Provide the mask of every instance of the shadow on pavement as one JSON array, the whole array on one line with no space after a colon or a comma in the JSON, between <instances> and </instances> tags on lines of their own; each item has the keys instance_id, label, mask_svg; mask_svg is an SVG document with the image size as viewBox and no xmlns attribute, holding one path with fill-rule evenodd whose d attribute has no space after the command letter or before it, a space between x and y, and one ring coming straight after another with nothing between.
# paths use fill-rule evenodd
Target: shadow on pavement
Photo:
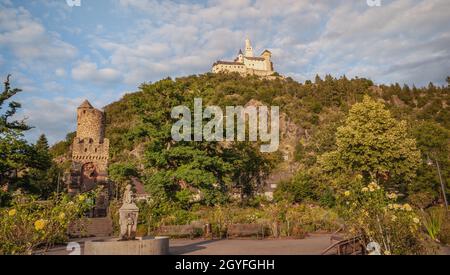
<instances>
[{"instance_id":1,"label":"shadow on pavement","mask_svg":"<svg viewBox=\"0 0 450 275\"><path fill-rule=\"evenodd\" d=\"M170 255L180 255L188 253L195 251L202 250L206 248L204 245L220 241L219 239L215 240L206 240L188 244L186 245L174 246L170 247Z\"/></svg>"}]
</instances>

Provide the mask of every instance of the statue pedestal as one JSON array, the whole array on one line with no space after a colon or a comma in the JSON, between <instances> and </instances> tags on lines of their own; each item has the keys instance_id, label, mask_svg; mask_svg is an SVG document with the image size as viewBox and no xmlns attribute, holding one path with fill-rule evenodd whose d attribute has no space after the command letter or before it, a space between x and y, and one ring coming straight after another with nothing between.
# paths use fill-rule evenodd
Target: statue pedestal
<instances>
[{"instance_id":1,"label":"statue pedestal","mask_svg":"<svg viewBox=\"0 0 450 275\"><path fill-rule=\"evenodd\" d=\"M123 240L134 240L136 236L138 216L139 208L133 203L124 203L120 209L119 210L120 237Z\"/></svg>"}]
</instances>

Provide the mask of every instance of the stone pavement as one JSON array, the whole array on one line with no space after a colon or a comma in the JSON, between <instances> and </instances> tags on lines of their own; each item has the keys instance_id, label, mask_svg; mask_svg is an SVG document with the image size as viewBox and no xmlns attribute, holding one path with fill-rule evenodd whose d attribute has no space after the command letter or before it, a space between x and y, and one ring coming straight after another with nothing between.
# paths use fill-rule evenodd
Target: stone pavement
<instances>
[{"instance_id":1,"label":"stone pavement","mask_svg":"<svg viewBox=\"0 0 450 275\"><path fill-rule=\"evenodd\" d=\"M312 234L304 239L265 239L261 240L251 239L195 240L170 240L170 248L171 254L178 255L317 255L319 254L330 245L330 234Z\"/></svg>"},{"instance_id":2,"label":"stone pavement","mask_svg":"<svg viewBox=\"0 0 450 275\"><path fill-rule=\"evenodd\" d=\"M251 239L223 239L219 240L197 239L192 240L186 239L171 239L169 244L170 246L170 253L173 255L317 255L330 245L330 234L310 234L306 239L265 239L261 240ZM67 255L72 252L67 250L67 246L60 246L54 248L47 252L36 253L38 254L53 255ZM84 251L84 242L88 240L99 240L105 238L99 237L94 238L74 239L71 242L77 242L80 246L79 254L83 255ZM450 246L440 247L440 249L436 254L443 255L450 255Z\"/></svg>"}]
</instances>

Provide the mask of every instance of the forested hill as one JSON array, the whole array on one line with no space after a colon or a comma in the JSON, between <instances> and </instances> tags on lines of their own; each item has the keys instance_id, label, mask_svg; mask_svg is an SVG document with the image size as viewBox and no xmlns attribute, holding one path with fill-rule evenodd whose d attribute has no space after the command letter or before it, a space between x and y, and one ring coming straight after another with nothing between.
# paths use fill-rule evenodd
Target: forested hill
<instances>
[{"instance_id":1,"label":"forested hill","mask_svg":"<svg viewBox=\"0 0 450 275\"><path fill-rule=\"evenodd\" d=\"M246 104L253 99L270 106L280 106L280 111L287 114L288 118L311 135L319 131L332 127L336 128L345 116L348 110L353 104L362 100L364 94L368 94L377 99L382 100L396 118L407 121L413 126L416 121L425 120L434 121L450 130L450 92L448 87L438 87L431 84L427 87L421 88L402 86L398 84L375 86L371 80L362 78L348 79L345 76L337 79L327 75L324 80L317 76L314 81L307 81L303 83L296 82L290 78L274 80L262 80L255 77L244 78L234 74L208 74L178 78L174 80L169 78L150 84L142 84L137 92L125 95L121 100L106 106L107 120L107 135L111 142L111 152L113 160L120 158L125 150L131 150L135 149L150 137L142 124L158 124L162 123L161 117L169 118L172 107L182 104L193 106L193 97L201 97L204 105L233 106ZM332 141L322 136L323 140L319 150L326 150Z\"/></svg>"},{"instance_id":2,"label":"forested hill","mask_svg":"<svg viewBox=\"0 0 450 275\"><path fill-rule=\"evenodd\" d=\"M424 139L424 129L444 134L440 137L446 139L450 125L450 87L437 87L430 83L428 87L419 88L396 84L375 86L371 80L360 78L349 79L344 76L337 79L327 75L324 80L317 76L314 80L300 83L290 78L285 79L265 80L254 77L242 77L236 74L208 74L178 78L174 80L169 78L153 83L142 84L136 92L125 95L122 99L105 107L107 118L107 135L111 143L111 176L117 180L122 180L133 175L141 178L152 192L161 192L174 199L181 198L185 194L177 187L180 185L211 191L211 198L217 198L217 192L227 190L240 190L243 195L250 195L257 190L267 176L277 171L295 173L300 169L305 171L316 165L317 156L335 148L335 133L346 117L351 106L362 101L364 94L383 102L394 118L408 122L408 136ZM280 151L288 157L283 158L282 154L261 154L250 143L240 143L229 147L210 142L174 143L170 135L170 130L174 121L169 117L172 107L179 105L193 106L194 97L202 97L204 106L210 105L227 106L245 105L252 101L271 106L279 106L283 117ZM448 141L439 140L434 144L445 148L432 148L441 153L448 152ZM210 186L212 182L221 186L212 192ZM448 156L441 155L442 161L448 164ZM418 147L429 146L418 141ZM448 169L444 173L447 179L449 175Z\"/></svg>"}]
</instances>

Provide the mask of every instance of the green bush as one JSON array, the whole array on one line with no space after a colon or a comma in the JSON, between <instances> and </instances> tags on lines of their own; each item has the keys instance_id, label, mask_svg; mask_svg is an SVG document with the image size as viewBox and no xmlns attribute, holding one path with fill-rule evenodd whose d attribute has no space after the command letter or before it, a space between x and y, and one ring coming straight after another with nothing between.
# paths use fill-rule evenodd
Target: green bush
<instances>
[{"instance_id":1,"label":"green bush","mask_svg":"<svg viewBox=\"0 0 450 275\"><path fill-rule=\"evenodd\" d=\"M426 230L426 231L432 240L439 241L438 239L440 235L443 225L444 222L446 218L446 209L439 207L435 208L432 208L428 209L422 213L423 219L423 224Z\"/></svg>"},{"instance_id":2,"label":"green bush","mask_svg":"<svg viewBox=\"0 0 450 275\"><path fill-rule=\"evenodd\" d=\"M307 199L314 199L314 186L311 177L303 172L299 172L293 179L289 181L283 181L278 184L277 188L274 193L274 200L279 201L286 200L290 202L295 203L301 202Z\"/></svg>"},{"instance_id":3,"label":"green bush","mask_svg":"<svg viewBox=\"0 0 450 275\"><path fill-rule=\"evenodd\" d=\"M441 229L438 235L438 238L441 242L442 243L446 245L450 245L450 214L447 210L447 212L443 221L443 223L441 227Z\"/></svg>"},{"instance_id":4,"label":"green bush","mask_svg":"<svg viewBox=\"0 0 450 275\"><path fill-rule=\"evenodd\" d=\"M97 195L93 192L77 196L72 199L65 195L53 196L50 201L42 202L36 201L34 197L19 194L14 197L11 208L0 209L0 254L32 254L35 249L42 248L47 249L56 243L60 243L67 240L67 232L69 225L81 219L86 211L92 207L91 199Z\"/></svg>"},{"instance_id":5,"label":"green bush","mask_svg":"<svg viewBox=\"0 0 450 275\"><path fill-rule=\"evenodd\" d=\"M377 242L381 247L381 253L388 255L398 255L423 254L427 253L424 244L424 237L420 229L421 222L414 210L409 204L401 204L397 202L398 198L398 194L391 192L386 192L383 188L374 181L367 185L362 182L362 176L355 176L348 188L349 189L341 189L337 195L337 199L340 216L344 219L346 228L349 236L361 235L366 242Z\"/></svg>"}]
</instances>

